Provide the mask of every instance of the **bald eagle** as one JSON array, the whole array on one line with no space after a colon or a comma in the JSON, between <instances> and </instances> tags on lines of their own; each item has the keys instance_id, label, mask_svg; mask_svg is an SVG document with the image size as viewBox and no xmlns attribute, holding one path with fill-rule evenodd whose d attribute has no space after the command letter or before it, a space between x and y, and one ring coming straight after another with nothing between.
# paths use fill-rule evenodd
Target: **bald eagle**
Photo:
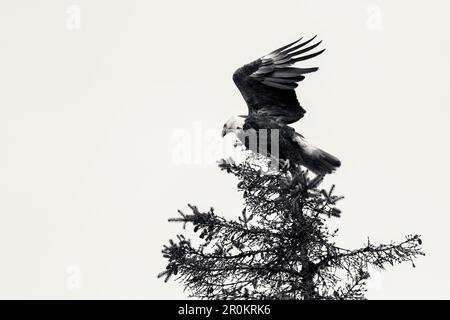
<instances>
[{"instance_id":1,"label":"bald eagle","mask_svg":"<svg viewBox=\"0 0 450 320\"><path fill-rule=\"evenodd\" d=\"M265 137L276 129L279 158L290 163L302 165L317 174L322 175L332 173L341 163L336 157L308 143L303 136L298 133L289 125L301 119L305 113L296 96L295 89L300 81L304 80L306 74L317 71L318 67L300 68L291 66L297 62L304 61L317 56L326 50L313 50L320 45L321 41L313 43L316 36L306 41L301 42L301 38L237 69L233 75L233 80L241 93L248 107L248 115L232 116L223 126L222 137L233 131L246 147L253 150L245 139L247 132L253 131L259 134L265 130Z\"/></svg>"}]
</instances>

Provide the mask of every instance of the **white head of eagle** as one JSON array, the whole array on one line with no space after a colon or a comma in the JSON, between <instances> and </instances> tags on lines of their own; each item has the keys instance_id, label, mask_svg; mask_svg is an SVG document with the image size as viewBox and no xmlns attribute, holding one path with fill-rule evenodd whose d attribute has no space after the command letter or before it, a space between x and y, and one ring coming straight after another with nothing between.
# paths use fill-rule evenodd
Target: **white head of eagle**
<instances>
[{"instance_id":1,"label":"white head of eagle","mask_svg":"<svg viewBox=\"0 0 450 320\"><path fill-rule=\"evenodd\" d=\"M241 93L248 107L248 116L232 116L223 126L222 136L233 131L238 137L246 135L237 134L251 130L258 132L263 129L266 131L277 130L278 139L279 157L292 163L304 166L317 174L323 175L333 172L341 163L336 157L310 144L289 125L304 117L305 111L299 103L296 94L295 89L301 81L305 79L305 74L317 71L317 67L300 68L291 66L295 63L313 58L323 53L325 49L314 52L312 51L320 45L321 41L311 44L316 36L306 41L301 42L302 38L278 49L236 70L233 75L233 80Z\"/></svg>"},{"instance_id":2,"label":"white head of eagle","mask_svg":"<svg viewBox=\"0 0 450 320\"><path fill-rule=\"evenodd\" d=\"M236 116L234 116L230 117L224 125L223 128L222 133L222 137L231 132L235 132L235 133L239 130L243 130L245 124L246 116L240 115Z\"/></svg>"}]
</instances>

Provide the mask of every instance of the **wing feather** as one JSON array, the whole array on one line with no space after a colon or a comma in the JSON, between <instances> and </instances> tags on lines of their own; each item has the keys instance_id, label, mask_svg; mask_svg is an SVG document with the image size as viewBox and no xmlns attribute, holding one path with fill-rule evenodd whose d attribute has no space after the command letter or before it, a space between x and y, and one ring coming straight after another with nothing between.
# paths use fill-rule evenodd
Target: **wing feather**
<instances>
[{"instance_id":1,"label":"wing feather","mask_svg":"<svg viewBox=\"0 0 450 320\"><path fill-rule=\"evenodd\" d=\"M296 76L298 77L288 78L280 78L266 77L266 80L274 82L283 83L293 83L302 81L305 77L303 76Z\"/></svg>"},{"instance_id":2,"label":"wing feather","mask_svg":"<svg viewBox=\"0 0 450 320\"><path fill-rule=\"evenodd\" d=\"M325 51L325 49L315 52L313 51L323 42L319 41L314 43L312 42L316 39L316 35L308 40L301 42L303 38L297 40L279 48L264 56L238 69L233 75L233 79L247 103L249 110L249 115L256 114L266 117L270 117L281 123L288 124L296 121L303 117L305 110L300 106L294 89L298 86L298 82L304 80L306 74L318 71L317 67L298 68L291 66L297 62L308 60L319 55Z\"/></svg>"},{"instance_id":3,"label":"wing feather","mask_svg":"<svg viewBox=\"0 0 450 320\"><path fill-rule=\"evenodd\" d=\"M314 53L309 55L297 58L292 60L292 63L294 63L310 59L319 55L325 51L325 49L320 50L322 51L316 52Z\"/></svg>"},{"instance_id":4,"label":"wing feather","mask_svg":"<svg viewBox=\"0 0 450 320\"><path fill-rule=\"evenodd\" d=\"M282 83L266 80L265 79L262 83L268 86L280 89L287 90L291 90L295 89L298 85L297 83L293 82L284 84Z\"/></svg>"},{"instance_id":5,"label":"wing feather","mask_svg":"<svg viewBox=\"0 0 450 320\"><path fill-rule=\"evenodd\" d=\"M299 44L299 45L292 47L284 51L285 54L286 52L286 54L295 50L299 49L313 41L317 36L316 34L315 36L308 40L304 42Z\"/></svg>"},{"instance_id":6,"label":"wing feather","mask_svg":"<svg viewBox=\"0 0 450 320\"><path fill-rule=\"evenodd\" d=\"M297 43L303 39L301 38L291 43L281 47L282 48L279 48L271 52L270 54L274 54L282 51Z\"/></svg>"},{"instance_id":7,"label":"wing feather","mask_svg":"<svg viewBox=\"0 0 450 320\"><path fill-rule=\"evenodd\" d=\"M296 51L287 55L290 58L300 55L314 49L315 48L320 45L322 41L321 41L317 43L301 50Z\"/></svg>"},{"instance_id":8,"label":"wing feather","mask_svg":"<svg viewBox=\"0 0 450 320\"><path fill-rule=\"evenodd\" d=\"M254 76L261 76L265 74L267 74L273 71L275 67L273 66L269 66L265 67L264 65L264 67L260 67L253 75Z\"/></svg>"}]
</instances>

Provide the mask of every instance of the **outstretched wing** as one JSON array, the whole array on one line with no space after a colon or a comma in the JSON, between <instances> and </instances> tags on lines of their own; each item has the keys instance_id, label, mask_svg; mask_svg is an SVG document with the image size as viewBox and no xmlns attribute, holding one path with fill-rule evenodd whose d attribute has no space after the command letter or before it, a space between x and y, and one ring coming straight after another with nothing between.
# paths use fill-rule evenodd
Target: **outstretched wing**
<instances>
[{"instance_id":1,"label":"outstretched wing","mask_svg":"<svg viewBox=\"0 0 450 320\"><path fill-rule=\"evenodd\" d=\"M315 38L315 37L301 43L302 38L278 49L236 70L233 75L233 79L245 100L249 109L249 115L267 116L271 117L284 124L289 124L295 122L304 116L305 111L298 102L295 90L299 82L305 78L305 74L317 71L318 67L308 68L303 68L291 67L297 62L307 60L321 54L325 49L319 51L311 52L322 43L321 41L311 44Z\"/></svg>"}]
</instances>

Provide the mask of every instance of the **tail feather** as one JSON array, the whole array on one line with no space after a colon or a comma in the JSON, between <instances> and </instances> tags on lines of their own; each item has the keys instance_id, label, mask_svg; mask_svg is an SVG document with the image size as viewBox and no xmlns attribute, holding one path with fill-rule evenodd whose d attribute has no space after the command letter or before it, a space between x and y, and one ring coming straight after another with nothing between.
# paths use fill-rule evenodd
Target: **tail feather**
<instances>
[{"instance_id":1,"label":"tail feather","mask_svg":"<svg viewBox=\"0 0 450 320\"><path fill-rule=\"evenodd\" d=\"M313 166L312 170L320 174L329 174L335 171L341 164L340 160L334 156L320 149L318 149L314 152L315 154L312 158L313 162Z\"/></svg>"},{"instance_id":2,"label":"tail feather","mask_svg":"<svg viewBox=\"0 0 450 320\"><path fill-rule=\"evenodd\" d=\"M317 174L323 175L333 173L341 164L340 160L336 157L323 150L312 145L305 140L302 136L299 135L295 137L295 141L300 148L301 156L303 162L302 164L309 169Z\"/></svg>"}]
</instances>

